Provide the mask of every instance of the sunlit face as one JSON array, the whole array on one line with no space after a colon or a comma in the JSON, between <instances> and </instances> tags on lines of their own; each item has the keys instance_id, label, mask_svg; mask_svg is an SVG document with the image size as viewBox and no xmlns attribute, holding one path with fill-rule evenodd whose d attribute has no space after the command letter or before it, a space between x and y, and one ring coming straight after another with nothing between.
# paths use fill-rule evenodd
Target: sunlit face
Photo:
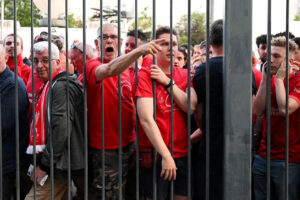
<instances>
[{"instance_id":1,"label":"sunlit face","mask_svg":"<svg viewBox=\"0 0 300 200\"><path fill-rule=\"evenodd\" d=\"M172 38L173 40L173 48L172 52L171 52L170 45L170 35L169 33L165 33L161 35L160 35L158 39L165 39L165 42L161 43L161 51L156 54L157 56L157 64L162 67L166 67L170 65L170 62L171 54L172 53L174 59L178 51L178 47L177 38L174 34Z\"/></svg>"},{"instance_id":2,"label":"sunlit face","mask_svg":"<svg viewBox=\"0 0 300 200\"><path fill-rule=\"evenodd\" d=\"M267 44L259 44L258 53L261 61L264 62L267 60Z\"/></svg>"},{"instance_id":3,"label":"sunlit face","mask_svg":"<svg viewBox=\"0 0 300 200\"><path fill-rule=\"evenodd\" d=\"M103 41L102 45L103 51L103 59L106 61L104 62L109 62L118 56L118 37L117 28L113 26L109 25L103 27ZM99 45L97 44L101 44L101 37L98 37L96 46L99 48ZM119 45L122 45L122 41L121 39L121 44Z\"/></svg>"},{"instance_id":4,"label":"sunlit face","mask_svg":"<svg viewBox=\"0 0 300 200\"><path fill-rule=\"evenodd\" d=\"M206 49L207 51L206 47L206 45L204 48L200 49L201 53L201 56L206 57ZM209 50L209 57L212 57L212 49L210 45Z\"/></svg>"},{"instance_id":5,"label":"sunlit face","mask_svg":"<svg viewBox=\"0 0 300 200\"><path fill-rule=\"evenodd\" d=\"M4 48L5 46L5 50L9 57L14 57L14 38L13 36L9 36L5 39ZM17 36L17 54L18 56L21 52L22 54L21 41Z\"/></svg>"},{"instance_id":6,"label":"sunlit face","mask_svg":"<svg viewBox=\"0 0 300 200\"><path fill-rule=\"evenodd\" d=\"M271 46L271 74L276 74L282 63L285 60L286 56L286 52L285 47Z\"/></svg>"},{"instance_id":7,"label":"sunlit face","mask_svg":"<svg viewBox=\"0 0 300 200\"><path fill-rule=\"evenodd\" d=\"M183 68L185 66L186 62L184 59L184 55L181 51L177 51L176 57L174 62L174 66L176 67Z\"/></svg>"},{"instance_id":8,"label":"sunlit face","mask_svg":"<svg viewBox=\"0 0 300 200\"><path fill-rule=\"evenodd\" d=\"M48 61L49 59L48 54L48 50L47 50L42 53L34 53L34 56L33 61L35 69L39 77L43 82L47 82L49 79L49 66ZM52 59L51 62L51 77L57 70L58 66L60 62L59 59Z\"/></svg>"},{"instance_id":9,"label":"sunlit face","mask_svg":"<svg viewBox=\"0 0 300 200\"><path fill-rule=\"evenodd\" d=\"M73 64L75 70L79 73L83 73L83 55L79 50L74 48L70 52L70 58L71 64Z\"/></svg>"},{"instance_id":10,"label":"sunlit face","mask_svg":"<svg viewBox=\"0 0 300 200\"><path fill-rule=\"evenodd\" d=\"M126 40L125 47L125 54L129 53L130 52L134 49L135 49L135 37L131 36L128 36ZM141 41L138 37L137 42L137 46L138 48L141 44Z\"/></svg>"}]
</instances>

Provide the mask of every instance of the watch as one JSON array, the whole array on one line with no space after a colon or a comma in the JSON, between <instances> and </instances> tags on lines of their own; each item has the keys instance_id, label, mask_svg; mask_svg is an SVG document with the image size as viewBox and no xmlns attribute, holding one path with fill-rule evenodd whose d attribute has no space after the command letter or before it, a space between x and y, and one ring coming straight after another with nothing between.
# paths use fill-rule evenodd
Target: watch
<instances>
[{"instance_id":1,"label":"watch","mask_svg":"<svg viewBox=\"0 0 300 200\"><path fill-rule=\"evenodd\" d=\"M165 89L169 88L170 86L175 84L175 81L174 80L170 80L170 81L165 87Z\"/></svg>"}]
</instances>

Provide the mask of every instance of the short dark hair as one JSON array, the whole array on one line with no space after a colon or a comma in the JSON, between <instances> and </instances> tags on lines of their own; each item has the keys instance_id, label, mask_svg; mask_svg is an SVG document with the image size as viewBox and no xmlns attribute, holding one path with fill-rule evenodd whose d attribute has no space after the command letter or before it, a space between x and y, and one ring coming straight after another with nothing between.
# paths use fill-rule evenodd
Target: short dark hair
<instances>
[{"instance_id":1,"label":"short dark hair","mask_svg":"<svg viewBox=\"0 0 300 200\"><path fill-rule=\"evenodd\" d=\"M3 41L4 45L5 45L5 44L7 37L11 37L10 36L14 37L14 33L9 33L11 34L6 35L4 39L4 43ZM19 39L21 42L21 49L23 49L23 39L18 35L16 35L17 39Z\"/></svg>"},{"instance_id":2,"label":"short dark hair","mask_svg":"<svg viewBox=\"0 0 300 200\"><path fill-rule=\"evenodd\" d=\"M163 26L159 28L156 30L156 38L157 40L160 36L161 35L167 33L169 34L171 30L170 31L170 27L166 26ZM178 40L178 34L176 30L174 29L172 30L173 36L174 34L177 38Z\"/></svg>"},{"instance_id":3,"label":"short dark hair","mask_svg":"<svg viewBox=\"0 0 300 200\"><path fill-rule=\"evenodd\" d=\"M211 24L209 32L210 38L210 44L213 46L223 46L223 21L224 20L221 19L217 20Z\"/></svg>"},{"instance_id":4,"label":"short dark hair","mask_svg":"<svg viewBox=\"0 0 300 200\"><path fill-rule=\"evenodd\" d=\"M293 41L298 45L298 48L300 48L300 37L296 37L294 39L293 37Z\"/></svg>"},{"instance_id":5,"label":"short dark hair","mask_svg":"<svg viewBox=\"0 0 300 200\"><path fill-rule=\"evenodd\" d=\"M180 47L185 48L186 54L187 56L188 52L188 43L184 43L180 45ZM194 47L193 49L192 45L190 45L190 52L192 56L194 52Z\"/></svg>"},{"instance_id":6,"label":"short dark hair","mask_svg":"<svg viewBox=\"0 0 300 200\"><path fill-rule=\"evenodd\" d=\"M280 32L274 35L274 37L277 37L286 36L286 31L282 32ZM289 39L294 39L295 37L295 35L290 32L289 33Z\"/></svg>"},{"instance_id":7,"label":"short dark hair","mask_svg":"<svg viewBox=\"0 0 300 200\"><path fill-rule=\"evenodd\" d=\"M178 51L182 53L184 55L184 59L186 62L187 58L187 52L185 47L181 46L179 46L178 49Z\"/></svg>"},{"instance_id":8,"label":"short dark hair","mask_svg":"<svg viewBox=\"0 0 300 200\"><path fill-rule=\"evenodd\" d=\"M139 38L142 42L146 42L147 41L147 37L141 30L137 30L137 38ZM130 30L127 34L127 36L130 36L135 37L136 35L136 31L134 30Z\"/></svg>"},{"instance_id":9,"label":"short dark hair","mask_svg":"<svg viewBox=\"0 0 300 200\"><path fill-rule=\"evenodd\" d=\"M267 44L267 36L268 35L265 34L261 35L256 38L256 43L258 49L260 45L261 44Z\"/></svg>"}]
</instances>

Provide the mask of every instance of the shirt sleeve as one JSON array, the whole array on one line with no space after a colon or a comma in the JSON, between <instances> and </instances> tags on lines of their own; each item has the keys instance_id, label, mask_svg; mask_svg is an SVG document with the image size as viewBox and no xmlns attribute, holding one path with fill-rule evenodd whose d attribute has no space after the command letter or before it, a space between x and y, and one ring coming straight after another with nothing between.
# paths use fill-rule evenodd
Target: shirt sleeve
<instances>
[{"instance_id":1,"label":"shirt sleeve","mask_svg":"<svg viewBox=\"0 0 300 200\"><path fill-rule=\"evenodd\" d=\"M296 83L295 87L291 88L289 95L290 98L292 98L297 101L299 106L300 106L300 79L297 80L297 85Z\"/></svg>"},{"instance_id":2,"label":"shirt sleeve","mask_svg":"<svg viewBox=\"0 0 300 200\"><path fill-rule=\"evenodd\" d=\"M153 97L152 84L152 80L150 76L150 71L144 68L143 67L140 71L139 69L138 78L138 83L137 90L135 96L138 97Z\"/></svg>"},{"instance_id":3,"label":"shirt sleeve","mask_svg":"<svg viewBox=\"0 0 300 200\"><path fill-rule=\"evenodd\" d=\"M98 62L94 60L93 60L89 62L86 67L86 71L87 83L90 85L94 85L98 83L100 82L98 81L96 81L95 72L96 68L100 65L101 65L101 62Z\"/></svg>"}]
</instances>

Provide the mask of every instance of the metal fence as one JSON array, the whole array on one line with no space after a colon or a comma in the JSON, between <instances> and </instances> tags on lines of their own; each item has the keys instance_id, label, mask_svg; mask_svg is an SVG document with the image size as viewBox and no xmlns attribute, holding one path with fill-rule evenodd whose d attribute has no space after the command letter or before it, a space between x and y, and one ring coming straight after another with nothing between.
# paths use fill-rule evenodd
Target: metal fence
<instances>
[{"instance_id":1,"label":"metal fence","mask_svg":"<svg viewBox=\"0 0 300 200\"><path fill-rule=\"evenodd\" d=\"M252 2L253 1L241 1L225 0L224 34L224 64L223 68L224 110L224 158L223 197L230 200L253 199L251 191L252 187L251 167L252 159L251 150L252 146L251 75ZM84 182L84 198L89 200L88 193L89 186L88 175L90 169L88 165L87 99L86 60L86 1L82 0L83 12L83 31L84 87L84 133L85 157ZM15 87L15 123L16 141L19 141L18 75L17 52L16 0L14 0L14 23ZM268 72L267 117L268 142L267 165L267 199L271 199L270 163L271 127L270 115L271 89L270 80L272 75ZM190 136L191 132L191 112L189 103L187 113L188 127L187 131L188 143L188 177L186 184L188 191L188 199L192 199L191 146ZM122 185L122 134L121 123L122 119L121 96L119 92L118 116L119 138L119 185ZM136 125L136 198L140 198L139 159L139 134L138 125ZM16 199L20 199L19 142L16 142ZM268 65L270 65L271 53L270 43L271 39L271 0L268 0L268 38ZM207 104L206 111L206 135L205 139L207 144L214 139L209 136L210 129L209 116L209 108L210 96L206 95ZM72 136L68 135L69 168L68 173L68 199L71 199L71 171L70 156L71 152L70 145ZM209 30L210 20L210 0L206 0L206 41L210 40ZM50 172L51 188L51 199L54 199L54 181L53 148L51 148L51 168ZM210 164L206 162L206 200L210 199ZM188 6L187 14L188 18L188 47L191 43L191 0L187 0ZM155 39L156 25L156 0L153 0L152 27L152 39ZM51 39L51 0L48 0L48 34ZM31 53L33 56L33 1L31 0ZM118 35L121 36L121 0L118 0ZM170 38L172 42L173 12L173 1L170 0ZM173 139L173 86L171 86L171 136ZM138 0L135 0L135 30L137 36L138 12ZM157 199L157 183L156 176L153 176L153 199ZM65 39L66 55L69 51L68 28L65 28ZM34 178L36 181L36 173L37 159L34 147L33 158ZM33 126L35 123L35 96L33 91L32 102ZM206 92L210 87L210 69L206 71ZM286 15L286 31L289 32L289 6L287 6ZM104 89L102 83L101 96L101 107L104 111ZM1 191L0 199L3 199L3 173L0 174ZM68 27L68 0L65 4L66 27ZM104 121L104 112L100 113L102 120L102 133L104 133L106 128ZM188 74L190 74L191 52L189 48L188 53ZM104 147L102 153L102 169L105 170L105 152ZM286 175L285 184L286 195L285 199L288 199L288 176ZM0 168L2 173L2 142L0 142ZM102 199L105 199L105 177L102 175L103 188ZM120 56L121 48L121 38L118 36L118 56ZM52 80L50 76L49 81L49 95L52 96ZM188 76L188 100L190 104L190 77ZM170 198L174 199L174 185L172 180ZM286 108L286 124L289 124L288 102ZM100 17L103 12L103 0L100 0ZM207 45L207 68L209 69L209 49ZM206 158L209 159L209 145L206 145ZM156 98L154 98L154 119L156 115ZM286 50L286 64L288 67L288 44ZM286 138L289 137L289 126L286 125ZM155 97L156 82L153 80L153 92ZM286 174L289 172L288 159L286 159ZM288 138L286 142L286 157L288 158ZM118 83L119 91L121 86L121 78L119 74ZM119 199L122 199L122 187L119 191ZM102 148L105 143L105 138L102 134ZM103 20L101 16L99 26L103 27ZM50 41L48 55L51 59ZM49 69L51 75L51 60L49 59ZM34 78L34 70L32 64L32 81ZM153 174L159 173L153 166ZM37 184L35 180L33 186L35 192ZM51 134L52 128L50 123L48 130ZM288 92L289 82L286 81L286 88ZM35 132L33 128L34 145L35 147ZM171 53L171 67L174 59ZM31 89L35 91L34 80ZM2 140L2 127L0 133L0 140ZM69 61L67 56L66 57L67 69ZM138 84L138 75L136 71L136 81ZM100 52L103 52L103 48L100 44ZM173 73L171 69L171 80L173 80ZM52 146L52 137L50 137L50 146ZM286 94L287 103L290 97ZM101 53L101 63L103 63L103 57ZM154 166L158 162L154 158ZM68 123L67 132L70 128ZM137 48L137 37L135 43ZM66 101L69 102L69 96ZM138 118L136 113L136 122Z\"/></svg>"}]
</instances>

